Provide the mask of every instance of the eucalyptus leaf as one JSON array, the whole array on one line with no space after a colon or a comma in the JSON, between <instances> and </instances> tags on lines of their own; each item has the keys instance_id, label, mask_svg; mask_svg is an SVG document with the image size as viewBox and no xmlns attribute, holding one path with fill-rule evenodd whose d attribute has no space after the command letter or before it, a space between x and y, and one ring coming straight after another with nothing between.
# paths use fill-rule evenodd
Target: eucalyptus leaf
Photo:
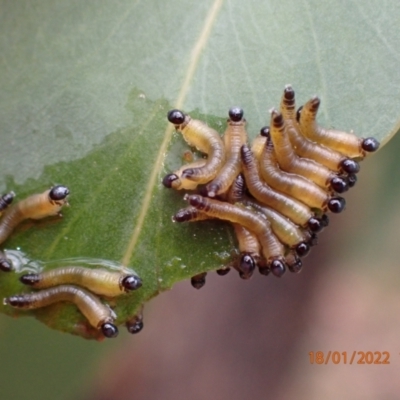
<instances>
[{"instance_id":1,"label":"eucalyptus leaf","mask_svg":"<svg viewBox=\"0 0 400 400\"><path fill-rule=\"evenodd\" d=\"M207 0L200 2L176 0L166 2L144 1L21 1L15 2L0 1L0 110L1 132L0 161L0 191L16 191L18 200L60 182L70 188L70 207L63 211L64 217L21 226L3 246L10 251L19 250L28 260L22 271L34 263L52 268L70 259L99 259L133 268L143 279L142 289L112 301L120 324L137 313L146 301L178 282L201 272L214 270L226 264L234 252L235 245L229 225L210 221L193 224L173 224L170 217L185 204L182 193L165 189L161 184L162 177L180 165L187 146L166 119L166 112L172 108L180 108L223 133L228 108L236 104L244 108L251 138L269 121L268 109L278 105L285 84L291 83L295 89L299 106L316 93L322 98L319 121L322 125L354 132L360 136L373 136L384 143L399 130L399 36L400 3L392 0L377 5L376 1L270 1ZM0 312L12 315L34 315L55 329L96 337L95 333L84 334L75 327L84 319L72 305L57 305L35 312L19 312L2 305ZM0 292L2 297L28 290L18 281L18 273L0 275Z\"/></svg>"}]
</instances>

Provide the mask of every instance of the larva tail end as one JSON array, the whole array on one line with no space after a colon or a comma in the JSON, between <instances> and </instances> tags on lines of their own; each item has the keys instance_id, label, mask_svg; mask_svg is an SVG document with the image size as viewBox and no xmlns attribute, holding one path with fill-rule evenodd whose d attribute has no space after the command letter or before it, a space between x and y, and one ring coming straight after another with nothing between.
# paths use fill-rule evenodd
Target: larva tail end
<instances>
[{"instance_id":1,"label":"larva tail end","mask_svg":"<svg viewBox=\"0 0 400 400\"><path fill-rule=\"evenodd\" d=\"M29 273L29 274L22 275L19 279L21 283L32 286L36 284L36 283L40 281L40 278L38 274L33 273Z\"/></svg>"},{"instance_id":2,"label":"larva tail end","mask_svg":"<svg viewBox=\"0 0 400 400\"><path fill-rule=\"evenodd\" d=\"M273 260L270 265L270 268L273 275L277 277L282 277L286 270L286 267L284 262L280 260Z\"/></svg>"},{"instance_id":3,"label":"larva tail end","mask_svg":"<svg viewBox=\"0 0 400 400\"><path fill-rule=\"evenodd\" d=\"M123 287L125 292L129 292L130 291L139 289L142 285L142 281L141 280L138 276L134 275L128 275L124 277L121 282L121 286Z\"/></svg>"},{"instance_id":4,"label":"larva tail end","mask_svg":"<svg viewBox=\"0 0 400 400\"><path fill-rule=\"evenodd\" d=\"M117 335L118 337L118 328L113 324L108 322L101 325L101 330L104 336L108 338L115 338Z\"/></svg>"},{"instance_id":5,"label":"larva tail end","mask_svg":"<svg viewBox=\"0 0 400 400\"><path fill-rule=\"evenodd\" d=\"M346 158L340 162L340 168L345 172L349 174L355 174L359 172L360 170L360 166L358 162L352 159L348 158Z\"/></svg>"},{"instance_id":6,"label":"larva tail end","mask_svg":"<svg viewBox=\"0 0 400 400\"><path fill-rule=\"evenodd\" d=\"M143 329L144 325L142 320L136 320L133 322L127 322L126 325L128 332L132 334L136 334L140 332Z\"/></svg>"},{"instance_id":7,"label":"larva tail end","mask_svg":"<svg viewBox=\"0 0 400 400\"><path fill-rule=\"evenodd\" d=\"M0 270L4 272L11 272L12 270L12 263L8 260L4 258L3 258L1 259L0 260Z\"/></svg>"},{"instance_id":8,"label":"larva tail end","mask_svg":"<svg viewBox=\"0 0 400 400\"><path fill-rule=\"evenodd\" d=\"M296 252L299 257L304 257L309 254L310 250L310 246L309 244L305 242L302 242L298 244L295 249Z\"/></svg>"},{"instance_id":9,"label":"larva tail end","mask_svg":"<svg viewBox=\"0 0 400 400\"><path fill-rule=\"evenodd\" d=\"M339 176L336 176L332 178L330 182L330 186L332 189L334 191L338 193L343 193L347 191L348 191L349 187L348 185L347 178L346 179Z\"/></svg>"},{"instance_id":10,"label":"larva tail end","mask_svg":"<svg viewBox=\"0 0 400 400\"><path fill-rule=\"evenodd\" d=\"M336 213L340 213L345 209L346 203L345 199L341 197L333 197L335 198L331 198L328 203L328 208L331 212Z\"/></svg>"},{"instance_id":11,"label":"larva tail end","mask_svg":"<svg viewBox=\"0 0 400 400\"><path fill-rule=\"evenodd\" d=\"M183 123L185 119L185 114L181 111L177 109L173 109L168 112L167 117L169 121L170 122L175 125L179 125Z\"/></svg>"},{"instance_id":12,"label":"larva tail end","mask_svg":"<svg viewBox=\"0 0 400 400\"><path fill-rule=\"evenodd\" d=\"M242 121L244 113L243 109L239 107L233 107L229 109L229 119L233 122L238 122Z\"/></svg>"},{"instance_id":13,"label":"larva tail end","mask_svg":"<svg viewBox=\"0 0 400 400\"><path fill-rule=\"evenodd\" d=\"M230 268L228 267L223 267L225 268L221 268L217 270L216 269L216 273L221 276L223 276L229 273L230 272Z\"/></svg>"},{"instance_id":14,"label":"larva tail end","mask_svg":"<svg viewBox=\"0 0 400 400\"><path fill-rule=\"evenodd\" d=\"M361 146L364 151L369 152L373 152L377 151L380 145L380 144L376 139L372 137L367 137L369 138L363 139Z\"/></svg>"},{"instance_id":15,"label":"larva tail end","mask_svg":"<svg viewBox=\"0 0 400 400\"><path fill-rule=\"evenodd\" d=\"M194 276L191 279L191 284L195 289L199 289L201 288L205 285L206 281L206 277L207 273L201 273L201 274Z\"/></svg>"},{"instance_id":16,"label":"larva tail end","mask_svg":"<svg viewBox=\"0 0 400 400\"><path fill-rule=\"evenodd\" d=\"M261 128L260 133L261 136L269 138L270 136L270 127L268 126L264 126L266 127Z\"/></svg>"},{"instance_id":17,"label":"larva tail end","mask_svg":"<svg viewBox=\"0 0 400 400\"><path fill-rule=\"evenodd\" d=\"M61 185L57 185L53 187L52 187L49 193L49 198L54 201L58 201L66 199L70 192L68 188L65 186Z\"/></svg>"}]
</instances>

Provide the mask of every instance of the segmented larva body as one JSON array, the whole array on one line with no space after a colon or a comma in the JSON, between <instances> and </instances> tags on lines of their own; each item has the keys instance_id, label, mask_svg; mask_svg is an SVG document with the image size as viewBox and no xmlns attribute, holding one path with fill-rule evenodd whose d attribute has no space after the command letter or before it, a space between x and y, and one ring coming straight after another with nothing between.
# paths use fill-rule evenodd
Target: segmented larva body
<instances>
[{"instance_id":1,"label":"segmented larva body","mask_svg":"<svg viewBox=\"0 0 400 400\"><path fill-rule=\"evenodd\" d=\"M243 117L243 109L236 107L229 109L229 117L226 130L223 137L224 141L226 156L226 160L220 171L218 173L217 177L206 186L209 197L214 197L226 192L232 184L232 183L241 170L240 149L243 144L247 143L247 133L245 127L246 121Z\"/></svg>"},{"instance_id":2,"label":"segmented larva body","mask_svg":"<svg viewBox=\"0 0 400 400\"><path fill-rule=\"evenodd\" d=\"M274 190L266 183L260 179L258 166L252 152L247 145L243 145L241 151L243 172L248 189L253 196L262 203L267 205L273 208L289 218L295 223L303 227L307 227L316 232L321 230L322 228L314 214L308 206L288 196Z\"/></svg>"},{"instance_id":3,"label":"segmented larva body","mask_svg":"<svg viewBox=\"0 0 400 400\"><path fill-rule=\"evenodd\" d=\"M325 166L331 170L339 173L343 172L351 174L358 173L360 169L358 162L347 157L340 153L321 144L312 141L302 134L298 123L296 117L295 93L293 89L290 85L287 85L282 96L280 110L286 122L286 130L288 134L294 150L297 155L306 158L311 159Z\"/></svg>"},{"instance_id":4,"label":"segmented larva body","mask_svg":"<svg viewBox=\"0 0 400 400\"><path fill-rule=\"evenodd\" d=\"M140 278L136 275L101 269L93 269L76 266L67 266L58 268L37 274L30 273L21 276L20 281L37 289L42 289L65 284L72 284L87 288L92 292L101 295L111 297L115 297L127 292L140 288L142 285Z\"/></svg>"},{"instance_id":5,"label":"segmented larva body","mask_svg":"<svg viewBox=\"0 0 400 400\"><path fill-rule=\"evenodd\" d=\"M306 103L299 114L299 122L302 133L307 137L313 140L352 158L358 157L363 158L370 152L375 152L379 147L379 142L372 137L364 139L358 137L352 133L331 129L326 129L319 126L316 121L316 117L320 103L320 100L316 95Z\"/></svg>"},{"instance_id":6,"label":"segmented larva body","mask_svg":"<svg viewBox=\"0 0 400 400\"><path fill-rule=\"evenodd\" d=\"M0 244L4 242L19 223L26 219L41 219L50 216L57 215L65 204L68 204L67 197L70 191L64 186L58 185L40 194L35 194L27 198L8 208L4 213L0 221Z\"/></svg>"},{"instance_id":7,"label":"segmented larva body","mask_svg":"<svg viewBox=\"0 0 400 400\"><path fill-rule=\"evenodd\" d=\"M264 149L259 158L260 174L264 181L273 188L299 200L312 208L317 208L326 211L329 209L334 212L338 209L336 206L338 202L344 202L344 198L330 196L325 190L311 181L299 175L286 172L281 170L277 162L272 141L268 137ZM333 204L332 210L330 205Z\"/></svg>"},{"instance_id":8,"label":"segmented larva body","mask_svg":"<svg viewBox=\"0 0 400 400\"><path fill-rule=\"evenodd\" d=\"M86 290L72 285L63 285L35 292L26 294L15 295L4 299L4 304L9 305L13 307L27 310L45 307L58 302L70 302L76 305L80 311L86 318L92 326L102 331L103 335L110 338L118 336L118 330L114 323L116 317L114 312L107 306L100 301L98 297Z\"/></svg>"},{"instance_id":9,"label":"segmented larva body","mask_svg":"<svg viewBox=\"0 0 400 400\"><path fill-rule=\"evenodd\" d=\"M185 199L194 207L211 216L216 218L225 220L242 225L249 230L257 235L259 241L262 247L262 253L273 273L285 270L284 251L283 246L272 232L269 223L266 219L257 217L254 213L244 208L233 205L229 203L219 201L206 198L199 195L185 195Z\"/></svg>"},{"instance_id":10,"label":"segmented larva body","mask_svg":"<svg viewBox=\"0 0 400 400\"><path fill-rule=\"evenodd\" d=\"M215 178L225 161L225 149L221 138L217 132L201 121L192 119L191 117L178 110L171 110L168 114L168 120L175 125L176 129L181 132L184 138L190 145L194 146L199 150L208 155L207 161L205 165L201 167L183 169L182 177L196 182L199 184L208 182Z\"/></svg>"},{"instance_id":11,"label":"segmented larva body","mask_svg":"<svg viewBox=\"0 0 400 400\"><path fill-rule=\"evenodd\" d=\"M287 134L285 121L282 116L277 110L273 109L271 113L270 135L274 146L276 156L280 166L285 171L301 175L306 178L311 180L324 189L330 189L341 194L348 189L348 185L345 179L341 178L326 167L312 160L299 157L295 152Z\"/></svg>"}]
</instances>

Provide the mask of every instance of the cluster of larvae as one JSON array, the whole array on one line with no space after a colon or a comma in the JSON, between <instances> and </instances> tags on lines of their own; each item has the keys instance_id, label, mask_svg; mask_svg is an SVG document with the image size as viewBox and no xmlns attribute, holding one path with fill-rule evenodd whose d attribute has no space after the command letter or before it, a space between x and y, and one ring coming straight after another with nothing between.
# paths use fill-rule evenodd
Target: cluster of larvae
<instances>
[{"instance_id":1,"label":"cluster of larvae","mask_svg":"<svg viewBox=\"0 0 400 400\"><path fill-rule=\"evenodd\" d=\"M2 303L16 308L29 310L43 307L60 302L70 302L76 305L92 327L98 329L106 337L110 338L118 336L118 329L115 323L117 316L110 306L102 302L99 297L113 298L127 292L140 288L142 284L140 279L136 274L124 272L110 271L102 269L93 269L77 266L66 266L39 273L30 273L20 276L20 281L24 284L38 290L31 293L18 294L4 299ZM18 224L27 219L32 219L36 220L51 216L59 215L62 207L68 204L67 198L69 191L67 187L58 185L42 193L32 195L14 205L11 204L15 196L13 192L8 193L0 197L0 246L7 239ZM138 315L126 323L128 330L132 333L138 333L143 328L142 315ZM0 269L5 272L12 272L12 263L6 257L4 252L0 250Z\"/></svg>"},{"instance_id":2,"label":"cluster of larvae","mask_svg":"<svg viewBox=\"0 0 400 400\"><path fill-rule=\"evenodd\" d=\"M280 278L288 268L292 272L299 272L302 267L301 258L308 254L311 246L317 244L317 236L329 223L328 212L339 213L345 209L345 199L339 195L355 185L360 168L359 163L367 154L378 150L379 144L375 138L362 139L351 133L319 127L316 118L320 102L319 97L314 97L296 111L295 94L291 86L287 85L282 96L280 110L271 109L270 126L263 127L250 148L242 109L236 107L229 109L229 117L223 138L214 130L201 121L193 119L179 110L169 110L168 119L183 136L188 144L195 147L208 157L182 166L179 170L164 177L163 184L167 188L191 190L199 189L199 194L186 194L184 198L190 206L180 210L172 217L174 222L196 221L214 218L231 222L237 239L240 254L232 265L243 279L249 279L257 266L262 275L272 274ZM197 288L204 286L206 273L202 273L192 278L192 285ZM216 271L222 275L230 271L228 267Z\"/></svg>"}]
</instances>

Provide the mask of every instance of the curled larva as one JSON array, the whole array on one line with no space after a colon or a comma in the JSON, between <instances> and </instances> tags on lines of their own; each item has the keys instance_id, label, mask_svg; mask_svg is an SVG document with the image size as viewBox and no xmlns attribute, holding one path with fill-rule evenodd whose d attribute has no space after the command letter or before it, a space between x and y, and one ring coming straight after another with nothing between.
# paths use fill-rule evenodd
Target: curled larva
<instances>
[{"instance_id":1,"label":"curled larva","mask_svg":"<svg viewBox=\"0 0 400 400\"><path fill-rule=\"evenodd\" d=\"M176 171L165 176L162 181L163 185L167 188L172 188L176 190L186 189L187 190L195 190L199 183L189 179L183 177L183 171L187 169L200 168L206 165L207 159L200 159L188 164L183 165Z\"/></svg>"},{"instance_id":2,"label":"curled larva","mask_svg":"<svg viewBox=\"0 0 400 400\"><path fill-rule=\"evenodd\" d=\"M267 262L267 266L270 267L271 271L278 276L281 276L285 270L284 250L283 246L273 233L271 229L270 224L267 219L261 218L255 213L245 208L228 203L203 197L199 195L185 195L184 199L188 201L190 205L213 217L239 224L256 234L259 241L262 247L262 253Z\"/></svg>"},{"instance_id":3,"label":"curled larva","mask_svg":"<svg viewBox=\"0 0 400 400\"><path fill-rule=\"evenodd\" d=\"M324 166L312 160L300 157L295 153L286 131L286 125L281 113L272 108L271 113L270 136L274 145L275 153L280 166L285 171L298 174L314 182L323 188L328 188L340 193L348 190L348 185L345 179L339 176ZM343 207L333 212L340 212L344 207L343 203Z\"/></svg>"},{"instance_id":4,"label":"curled larva","mask_svg":"<svg viewBox=\"0 0 400 400\"><path fill-rule=\"evenodd\" d=\"M267 138L266 143L259 159L260 173L265 182L273 188L297 199L312 208L317 208L324 211L329 210L336 212L338 202L344 202L344 198L332 196L319 186L313 182L299 175L286 172L280 169L276 159L273 144L270 138Z\"/></svg>"},{"instance_id":5,"label":"curled larva","mask_svg":"<svg viewBox=\"0 0 400 400\"><path fill-rule=\"evenodd\" d=\"M319 126L316 121L316 117L320 103L320 100L316 95L306 103L299 114L299 121L301 132L308 138L324 145L339 152L348 157L365 157L367 153L376 151L379 147L379 143L376 139L371 137L364 139L357 137L355 134L332 129L325 129Z\"/></svg>"},{"instance_id":6,"label":"curled larva","mask_svg":"<svg viewBox=\"0 0 400 400\"><path fill-rule=\"evenodd\" d=\"M0 222L0 244L5 241L19 223L26 219L39 219L59 214L60 211L63 205L68 204L67 197L70 191L64 186L58 185L40 194L34 194L10 207L5 211Z\"/></svg>"},{"instance_id":7,"label":"curled larva","mask_svg":"<svg viewBox=\"0 0 400 400\"><path fill-rule=\"evenodd\" d=\"M286 129L290 140L297 155L306 158L311 159L327 167L333 171L339 172L343 172L351 174L358 173L360 169L359 163L353 159L349 158L338 152L323 145L314 142L310 140L301 133L299 124L296 119L295 93L293 89L290 85L287 85L282 96L280 110L286 122Z\"/></svg>"},{"instance_id":8,"label":"curled larva","mask_svg":"<svg viewBox=\"0 0 400 400\"><path fill-rule=\"evenodd\" d=\"M181 132L184 138L190 145L194 146L199 150L208 155L205 165L201 167L189 168L184 169L182 173L182 177L199 183L207 183L215 178L225 161L225 149L221 138L217 132L201 121L193 119L179 110L172 110L168 112L168 120L175 125L176 129Z\"/></svg>"},{"instance_id":9,"label":"curled larva","mask_svg":"<svg viewBox=\"0 0 400 400\"><path fill-rule=\"evenodd\" d=\"M234 107L229 110L229 117L226 130L223 137L224 141L226 156L226 160L223 166L214 180L207 185L206 187L209 197L214 197L226 192L231 185L235 178L239 173L241 168L240 151L241 146L247 142L247 133L245 127L246 121L243 117L243 109L236 107Z\"/></svg>"},{"instance_id":10,"label":"curled larva","mask_svg":"<svg viewBox=\"0 0 400 400\"><path fill-rule=\"evenodd\" d=\"M142 285L141 279L136 275L101 269L93 269L76 266L68 266L54 269L37 274L31 273L20 276L20 281L37 289L42 289L65 284L72 284L87 288L92 292L103 296L114 297L133 290L139 289Z\"/></svg>"},{"instance_id":11,"label":"curled larva","mask_svg":"<svg viewBox=\"0 0 400 400\"><path fill-rule=\"evenodd\" d=\"M247 145L243 145L241 151L243 173L245 178L248 189L253 196L260 202L273 208L290 219L296 224L308 228L314 232L317 232L323 229L321 222L314 214L308 206L288 196L274 190L266 183L261 180L259 173L258 166L252 152Z\"/></svg>"},{"instance_id":12,"label":"curled larva","mask_svg":"<svg viewBox=\"0 0 400 400\"><path fill-rule=\"evenodd\" d=\"M4 304L17 308L24 309L36 309L60 302L71 302L75 304L81 312L87 319L91 325L97 329L101 329L104 336L111 338L118 336L118 330L114 323L116 316L111 308L102 303L98 297L88 291L73 285L63 285L51 288L32 293L15 295L4 299Z\"/></svg>"},{"instance_id":13,"label":"curled larva","mask_svg":"<svg viewBox=\"0 0 400 400\"><path fill-rule=\"evenodd\" d=\"M15 196L15 194L14 192L10 192L0 196L0 216L4 210L9 207L9 206L12 202Z\"/></svg>"}]
</instances>

